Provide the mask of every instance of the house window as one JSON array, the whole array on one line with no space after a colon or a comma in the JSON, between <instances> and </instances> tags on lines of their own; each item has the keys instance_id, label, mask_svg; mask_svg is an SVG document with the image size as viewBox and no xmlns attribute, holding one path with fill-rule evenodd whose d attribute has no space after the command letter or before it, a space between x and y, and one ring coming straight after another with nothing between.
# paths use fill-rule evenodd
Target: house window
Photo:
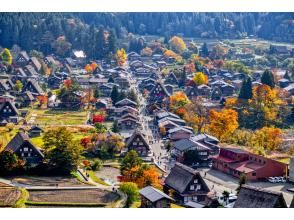
<instances>
[{"instance_id":1,"label":"house window","mask_svg":"<svg viewBox=\"0 0 294 220\"><path fill-rule=\"evenodd\" d=\"M190 190L194 190L195 189L194 185L190 185Z\"/></svg>"},{"instance_id":2,"label":"house window","mask_svg":"<svg viewBox=\"0 0 294 220\"><path fill-rule=\"evenodd\" d=\"M184 197L184 203L188 202L188 197Z\"/></svg>"},{"instance_id":3,"label":"house window","mask_svg":"<svg viewBox=\"0 0 294 220\"><path fill-rule=\"evenodd\" d=\"M143 142L139 142L139 145L143 145Z\"/></svg>"},{"instance_id":4,"label":"house window","mask_svg":"<svg viewBox=\"0 0 294 220\"><path fill-rule=\"evenodd\" d=\"M31 153L28 153L28 157L32 156L31 155Z\"/></svg>"},{"instance_id":5,"label":"house window","mask_svg":"<svg viewBox=\"0 0 294 220\"><path fill-rule=\"evenodd\" d=\"M21 153L21 156L24 157L24 153Z\"/></svg>"},{"instance_id":6,"label":"house window","mask_svg":"<svg viewBox=\"0 0 294 220\"><path fill-rule=\"evenodd\" d=\"M197 196L193 196L193 201L197 202Z\"/></svg>"},{"instance_id":7,"label":"house window","mask_svg":"<svg viewBox=\"0 0 294 220\"><path fill-rule=\"evenodd\" d=\"M198 184L196 183L198 183L198 179L194 179L194 183Z\"/></svg>"},{"instance_id":8,"label":"house window","mask_svg":"<svg viewBox=\"0 0 294 220\"><path fill-rule=\"evenodd\" d=\"M197 184L197 188L195 189L200 190L201 190L201 185L199 184Z\"/></svg>"},{"instance_id":9,"label":"house window","mask_svg":"<svg viewBox=\"0 0 294 220\"><path fill-rule=\"evenodd\" d=\"M28 148L26 146L24 149L24 152L27 152L28 150Z\"/></svg>"},{"instance_id":10,"label":"house window","mask_svg":"<svg viewBox=\"0 0 294 220\"><path fill-rule=\"evenodd\" d=\"M253 171L252 176L256 176L256 172L254 172Z\"/></svg>"}]
</instances>

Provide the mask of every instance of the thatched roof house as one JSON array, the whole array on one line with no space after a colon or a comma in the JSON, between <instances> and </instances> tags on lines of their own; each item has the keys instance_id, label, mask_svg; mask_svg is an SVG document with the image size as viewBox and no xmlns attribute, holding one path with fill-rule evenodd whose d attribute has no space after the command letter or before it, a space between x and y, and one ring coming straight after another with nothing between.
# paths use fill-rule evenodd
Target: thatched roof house
<instances>
[{"instance_id":1,"label":"thatched roof house","mask_svg":"<svg viewBox=\"0 0 294 220\"><path fill-rule=\"evenodd\" d=\"M287 208L287 205L284 198L282 193L280 192L275 192L261 188L257 188L252 186L244 185L243 185L240 191L237 199L235 203L234 208Z\"/></svg>"}]
</instances>

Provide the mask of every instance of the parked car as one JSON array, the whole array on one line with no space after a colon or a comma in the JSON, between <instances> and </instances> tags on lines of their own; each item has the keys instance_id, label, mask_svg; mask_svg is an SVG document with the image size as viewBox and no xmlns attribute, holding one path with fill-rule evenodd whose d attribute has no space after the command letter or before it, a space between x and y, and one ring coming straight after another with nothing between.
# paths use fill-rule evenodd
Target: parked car
<instances>
[{"instance_id":1,"label":"parked car","mask_svg":"<svg viewBox=\"0 0 294 220\"><path fill-rule=\"evenodd\" d=\"M286 182L286 178L284 177L276 177L280 180L278 181L284 183Z\"/></svg>"},{"instance_id":2,"label":"parked car","mask_svg":"<svg viewBox=\"0 0 294 220\"><path fill-rule=\"evenodd\" d=\"M277 180L273 177L269 177L268 180L269 182L273 183L277 183Z\"/></svg>"}]
</instances>

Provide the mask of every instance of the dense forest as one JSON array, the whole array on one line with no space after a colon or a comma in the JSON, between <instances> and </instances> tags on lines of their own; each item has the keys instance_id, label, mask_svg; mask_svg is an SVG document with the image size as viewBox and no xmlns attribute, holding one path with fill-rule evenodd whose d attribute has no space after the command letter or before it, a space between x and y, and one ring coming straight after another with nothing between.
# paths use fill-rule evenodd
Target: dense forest
<instances>
[{"instance_id":1,"label":"dense forest","mask_svg":"<svg viewBox=\"0 0 294 220\"><path fill-rule=\"evenodd\" d=\"M187 37L212 38L241 38L252 35L258 37L270 40L294 42L294 13L0 13L0 46L10 48L15 44L19 45L22 49L29 50L35 49L41 51L45 54L53 53L55 47L63 48L60 55L66 55L70 48L85 50L88 56L100 58L109 55L115 50L116 44L116 38L122 38L126 37L128 33L132 33L142 35L158 35L163 36L167 39L174 35L179 35Z\"/></svg>"}]
</instances>

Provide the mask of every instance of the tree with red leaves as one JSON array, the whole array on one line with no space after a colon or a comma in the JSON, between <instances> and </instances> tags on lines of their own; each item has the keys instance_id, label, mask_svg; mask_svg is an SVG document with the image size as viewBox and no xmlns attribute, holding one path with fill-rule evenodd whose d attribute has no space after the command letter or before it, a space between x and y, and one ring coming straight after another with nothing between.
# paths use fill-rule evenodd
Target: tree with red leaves
<instances>
[{"instance_id":1,"label":"tree with red leaves","mask_svg":"<svg viewBox=\"0 0 294 220\"><path fill-rule=\"evenodd\" d=\"M99 115L93 115L93 120L92 120L94 124L99 123L101 123L105 121L105 116L103 115L97 114Z\"/></svg>"}]
</instances>

